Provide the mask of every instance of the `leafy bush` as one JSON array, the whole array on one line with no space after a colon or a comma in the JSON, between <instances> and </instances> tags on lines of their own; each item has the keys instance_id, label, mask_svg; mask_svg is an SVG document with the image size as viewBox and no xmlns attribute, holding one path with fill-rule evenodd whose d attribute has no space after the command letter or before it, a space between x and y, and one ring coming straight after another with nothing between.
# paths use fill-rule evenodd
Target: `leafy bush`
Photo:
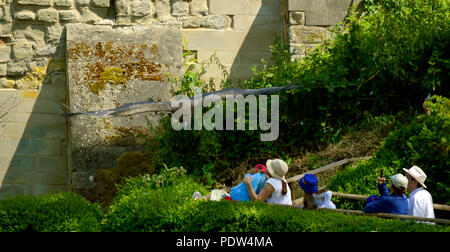
<instances>
[{"instance_id":1,"label":"leafy bush","mask_svg":"<svg viewBox=\"0 0 450 252\"><path fill-rule=\"evenodd\" d=\"M213 184L216 179L219 182L230 182L234 179L228 171L235 168L243 161L247 159L251 159L255 162L264 162L269 155L280 156L280 153L275 152L276 142L264 142L260 141L260 134L265 133L261 131L239 130L232 131L184 130L177 131L171 128L170 116L160 120L160 129L148 146L146 151L154 154L155 159L155 163L161 167L165 164L169 166L181 166L186 167L187 172L198 177L202 177L207 184Z\"/></svg>"},{"instance_id":2,"label":"leafy bush","mask_svg":"<svg viewBox=\"0 0 450 252\"><path fill-rule=\"evenodd\" d=\"M366 195L379 194L376 185L376 177L382 167L386 177L398 173L404 174L403 168L409 168L414 165L421 167L427 175L426 185L428 191L432 194L434 203L446 204L450 204L450 179L448 167L450 167L449 151L450 147L449 139L450 125L450 99L437 96L434 96L424 105L430 107L431 111L430 116L424 115L419 115L408 125L391 132L383 142L375 157L370 160L361 162L357 165L348 166L333 180L328 185L330 189L336 191ZM362 207L360 203L358 207Z\"/></svg>"},{"instance_id":3,"label":"leafy bush","mask_svg":"<svg viewBox=\"0 0 450 252\"><path fill-rule=\"evenodd\" d=\"M84 189L78 189L76 192L92 202L99 203L103 209L107 208L115 197L117 193L116 184L120 184L125 178L131 177L135 177L141 174L154 174L156 171L152 156L148 153L140 152L123 152L116 161L116 163L112 168L96 169L94 176L94 185L92 188Z\"/></svg>"},{"instance_id":4,"label":"leafy bush","mask_svg":"<svg viewBox=\"0 0 450 252\"><path fill-rule=\"evenodd\" d=\"M147 176L143 176L127 179L118 193L118 196L110 207L108 212L103 222L103 227L104 231L168 231L161 227L161 219L169 218L174 211L190 198L195 191L200 191L204 196L207 192L206 189L192 178L185 175L186 170L177 168L172 168L163 172L159 175Z\"/></svg>"},{"instance_id":5,"label":"leafy bush","mask_svg":"<svg viewBox=\"0 0 450 252\"><path fill-rule=\"evenodd\" d=\"M291 61L288 48L279 44L274 47L275 65L267 64L262 71L256 73L245 84L252 87L279 86L293 82L304 86L293 94L285 98L280 106L286 110L282 114L286 116L287 126L297 125L298 132L294 132L293 138L309 140L324 140L332 136L337 130L361 121L367 112L374 115L389 114L408 109L412 107L418 111L427 93L446 94L450 93L448 71L450 67L448 40L450 34L449 5L447 0L413 0L371 0L364 3L364 16L359 12L352 12L346 20L344 28L338 28L336 37L300 59Z\"/></svg>"},{"instance_id":6,"label":"leafy bush","mask_svg":"<svg viewBox=\"0 0 450 252\"><path fill-rule=\"evenodd\" d=\"M112 206L104 221L104 231L136 231L179 232L286 232L312 231L317 232L330 231L450 231L449 226L433 226L397 220L382 219L375 217L365 217L343 214L326 210L322 211L315 211L301 210L294 208L251 202L238 202L222 201L218 202L194 200L190 199L192 192L199 190L205 192L203 187L181 173L177 175L170 175L175 169L161 176L145 177L130 179L124 186L118 198Z\"/></svg>"},{"instance_id":7,"label":"leafy bush","mask_svg":"<svg viewBox=\"0 0 450 252\"><path fill-rule=\"evenodd\" d=\"M233 167L249 158L257 162L271 156L276 157L301 153L305 149L311 150L332 142L337 142L342 134L345 134L348 128L365 120L368 114L374 117L396 114L401 111L418 111L422 109L422 102L428 93L445 95L450 93L449 77L448 73L450 67L448 37L450 37L449 4L447 0L366 0L361 11L353 11L338 30L332 40L327 41L301 59L292 60L289 47L283 44L280 40L272 47L273 59L271 63L265 62L262 70L258 71L254 67L254 75L239 85L246 88L257 88L286 85L292 82L303 87L280 95L280 136L276 142L259 142L260 131L174 131L171 127L169 119L165 118L161 123L161 131L157 136L151 153L158 153L158 165L165 163L171 166L184 165L191 173L222 180L219 182L229 182L228 178L224 178L225 170ZM205 90L209 84L202 82L199 77L204 73L203 67L199 73L192 69L187 72L177 93L192 94L193 87L201 87Z\"/></svg>"},{"instance_id":8,"label":"leafy bush","mask_svg":"<svg viewBox=\"0 0 450 252\"><path fill-rule=\"evenodd\" d=\"M9 198L4 200L0 200L0 231L16 232L25 230L30 224L35 231L45 232L66 232L71 231L90 232L101 231L100 225L103 215L98 204L92 204L79 195L72 193L59 193L37 196L19 196L15 198Z\"/></svg>"}]
</instances>

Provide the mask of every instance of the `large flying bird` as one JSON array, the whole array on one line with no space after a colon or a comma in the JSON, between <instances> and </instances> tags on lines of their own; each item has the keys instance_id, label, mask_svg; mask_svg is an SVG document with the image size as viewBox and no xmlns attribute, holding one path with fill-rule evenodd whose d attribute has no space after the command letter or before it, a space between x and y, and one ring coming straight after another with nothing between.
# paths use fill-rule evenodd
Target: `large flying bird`
<instances>
[{"instance_id":1,"label":"large flying bird","mask_svg":"<svg viewBox=\"0 0 450 252\"><path fill-rule=\"evenodd\" d=\"M83 112L85 111L64 114L64 116L72 117L73 116L84 114L102 118L109 117L115 117L136 115L137 114L151 112L174 112L180 108L176 106L173 107L171 102L162 102L146 101L144 102L128 103L114 109L106 110L102 110ZM285 90L289 90L301 87L300 86L291 84L279 87L272 87L256 89L229 88L214 92L202 94L201 96L194 96L190 98L191 106L197 106L201 104L204 98L211 97L219 97L223 100L230 96L236 97L236 96L240 95L244 97L248 95L253 95L257 96L262 95L270 95Z\"/></svg>"}]
</instances>

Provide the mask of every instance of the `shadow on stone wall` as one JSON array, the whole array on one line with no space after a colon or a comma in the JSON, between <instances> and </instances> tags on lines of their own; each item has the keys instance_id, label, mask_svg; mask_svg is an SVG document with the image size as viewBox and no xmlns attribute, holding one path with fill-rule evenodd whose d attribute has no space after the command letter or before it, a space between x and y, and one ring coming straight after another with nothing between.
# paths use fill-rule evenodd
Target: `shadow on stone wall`
<instances>
[{"instance_id":1,"label":"shadow on stone wall","mask_svg":"<svg viewBox=\"0 0 450 252\"><path fill-rule=\"evenodd\" d=\"M8 67L14 67L18 69L23 65L25 75L18 75L15 81L17 89L7 89L11 100L16 102L8 113L2 129L2 136L0 164L2 181L0 185L0 199L6 196L13 196L22 194L35 195L69 190L69 173L67 167L67 130L66 119L61 115L66 111L62 104L66 104L66 84L65 79L66 62L64 57L65 51L65 36L64 31L59 40L53 43L53 58L38 57L34 55L33 59L22 58L19 54L28 49L33 50L32 46L19 39L15 41L12 51L14 58ZM13 32L18 28L13 25Z\"/></svg>"},{"instance_id":2,"label":"shadow on stone wall","mask_svg":"<svg viewBox=\"0 0 450 252\"><path fill-rule=\"evenodd\" d=\"M270 63L272 56L270 50L270 46L273 45L277 36L282 36L282 20L281 1L277 0L261 0L261 6L255 15L256 16L246 15L234 15L234 28L237 32L242 28L242 34L247 34L243 37L238 35L234 38L230 38L229 43L241 43L237 54L231 66L229 78L234 82L238 82L246 79L253 74L251 67L256 66L257 70L261 70L263 66L261 60L264 60Z\"/></svg>"}]
</instances>

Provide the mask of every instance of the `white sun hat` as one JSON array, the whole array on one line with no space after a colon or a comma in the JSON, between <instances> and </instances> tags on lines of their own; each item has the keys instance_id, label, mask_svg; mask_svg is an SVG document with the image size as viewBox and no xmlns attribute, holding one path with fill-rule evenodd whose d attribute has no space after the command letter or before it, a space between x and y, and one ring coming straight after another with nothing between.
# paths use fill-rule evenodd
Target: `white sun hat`
<instances>
[{"instance_id":1,"label":"white sun hat","mask_svg":"<svg viewBox=\"0 0 450 252\"><path fill-rule=\"evenodd\" d=\"M287 163L280 159L276 159L270 160L270 159L266 161L266 166L271 176L278 179L283 180L285 179L285 176L288 172L288 167Z\"/></svg>"},{"instance_id":2,"label":"white sun hat","mask_svg":"<svg viewBox=\"0 0 450 252\"><path fill-rule=\"evenodd\" d=\"M403 168L404 171L411 176L416 180L425 188L427 188L425 184L424 183L427 177L425 173L424 173L422 169L416 166L413 166L409 169Z\"/></svg>"}]
</instances>

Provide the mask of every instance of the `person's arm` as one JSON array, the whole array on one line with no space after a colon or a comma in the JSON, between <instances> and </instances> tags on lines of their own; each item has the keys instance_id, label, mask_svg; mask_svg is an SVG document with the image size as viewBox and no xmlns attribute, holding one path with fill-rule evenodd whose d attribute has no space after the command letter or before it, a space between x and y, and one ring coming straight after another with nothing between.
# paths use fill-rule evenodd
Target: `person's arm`
<instances>
[{"instance_id":1,"label":"person's arm","mask_svg":"<svg viewBox=\"0 0 450 252\"><path fill-rule=\"evenodd\" d=\"M266 183L260 193L257 196L251 184L253 177L249 176L248 176L246 177L245 177L243 182L244 182L247 188L249 195L250 200L253 201L259 201L264 202L267 198L271 197L270 196L274 191L274 189L270 184Z\"/></svg>"},{"instance_id":2,"label":"person's arm","mask_svg":"<svg viewBox=\"0 0 450 252\"><path fill-rule=\"evenodd\" d=\"M384 178L378 178L378 183L377 185L380 195L384 195L385 196L389 195L389 191L386 184L386 179Z\"/></svg>"}]
</instances>

